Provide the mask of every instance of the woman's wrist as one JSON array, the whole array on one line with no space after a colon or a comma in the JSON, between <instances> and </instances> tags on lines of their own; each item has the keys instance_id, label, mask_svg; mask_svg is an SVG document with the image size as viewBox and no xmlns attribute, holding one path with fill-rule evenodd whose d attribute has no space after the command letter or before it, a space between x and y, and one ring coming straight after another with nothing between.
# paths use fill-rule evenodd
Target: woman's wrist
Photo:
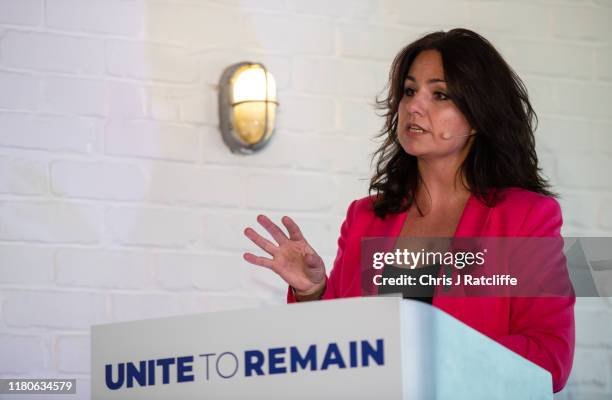
<instances>
[{"instance_id":1,"label":"woman's wrist","mask_svg":"<svg viewBox=\"0 0 612 400\"><path fill-rule=\"evenodd\" d=\"M302 302L309 301L320 300L325 291L326 287L326 282L324 281L320 287L316 288L309 292L305 293L299 292L294 288L290 286L293 294L297 302Z\"/></svg>"}]
</instances>

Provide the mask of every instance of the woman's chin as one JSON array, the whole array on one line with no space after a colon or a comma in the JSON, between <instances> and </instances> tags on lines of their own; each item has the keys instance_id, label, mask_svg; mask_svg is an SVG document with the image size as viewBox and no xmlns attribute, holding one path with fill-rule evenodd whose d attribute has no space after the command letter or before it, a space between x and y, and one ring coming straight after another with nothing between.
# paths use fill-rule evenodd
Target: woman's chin
<instances>
[{"instance_id":1,"label":"woman's chin","mask_svg":"<svg viewBox=\"0 0 612 400\"><path fill-rule=\"evenodd\" d=\"M421 147L423 146L418 146L413 143L401 143L402 147L405 152L406 153L412 156L417 157L423 156L427 154L429 152L425 149Z\"/></svg>"}]
</instances>

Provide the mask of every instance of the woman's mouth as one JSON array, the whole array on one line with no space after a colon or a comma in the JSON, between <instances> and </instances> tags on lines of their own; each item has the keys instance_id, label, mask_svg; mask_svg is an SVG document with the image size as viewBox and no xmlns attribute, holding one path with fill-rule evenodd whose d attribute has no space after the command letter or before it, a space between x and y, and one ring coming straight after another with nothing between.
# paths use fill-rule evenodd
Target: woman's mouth
<instances>
[{"instance_id":1,"label":"woman's mouth","mask_svg":"<svg viewBox=\"0 0 612 400\"><path fill-rule=\"evenodd\" d=\"M422 134L426 132L428 132L420 126L416 124L408 124L407 127L407 131L414 134Z\"/></svg>"}]
</instances>

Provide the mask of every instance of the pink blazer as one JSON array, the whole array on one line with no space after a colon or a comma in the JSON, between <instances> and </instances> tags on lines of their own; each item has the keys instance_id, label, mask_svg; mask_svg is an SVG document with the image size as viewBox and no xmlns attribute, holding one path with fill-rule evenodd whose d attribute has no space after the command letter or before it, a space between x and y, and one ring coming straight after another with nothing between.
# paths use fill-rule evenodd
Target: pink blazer
<instances>
[{"instance_id":1,"label":"pink blazer","mask_svg":"<svg viewBox=\"0 0 612 400\"><path fill-rule=\"evenodd\" d=\"M468 298L434 297L432 305L444 311L524 357L549 371L553 379L553 390L557 392L563 388L571 371L575 341L574 315L573 310L575 301L573 297L526 298L492 297ZM455 237L559 237L562 223L561 209L554 199L522 189L513 188L504 191L504 199L491 209L473 196L469 198L455 232ZM398 236L407 217L407 212L389 215L384 220L377 217L372 210L370 198L366 197L352 202L348 209L346 218L341 228L337 254L322 300L361 296L360 252L361 238L368 237ZM287 298L289 304L296 301L290 289Z\"/></svg>"}]
</instances>

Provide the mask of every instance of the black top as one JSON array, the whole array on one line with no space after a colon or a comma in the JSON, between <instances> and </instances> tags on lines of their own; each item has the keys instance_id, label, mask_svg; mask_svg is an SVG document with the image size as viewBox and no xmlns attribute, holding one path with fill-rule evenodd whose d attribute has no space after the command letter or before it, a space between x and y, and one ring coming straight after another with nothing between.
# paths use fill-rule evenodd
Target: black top
<instances>
[{"instance_id":1,"label":"black top","mask_svg":"<svg viewBox=\"0 0 612 400\"><path fill-rule=\"evenodd\" d=\"M428 275L434 278L438 277L440 266L436 264L413 269L396 267L396 266L385 264L382 274L382 278L398 278L402 276L411 277L415 278L415 285L404 285L400 286L390 285L382 285L378 287L378 293L382 294L401 293L403 298L413 299L427 303L432 305L436 285L421 285L421 276ZM426 279L425 283L430 280Z\"/></svg>"}]
</instances>

